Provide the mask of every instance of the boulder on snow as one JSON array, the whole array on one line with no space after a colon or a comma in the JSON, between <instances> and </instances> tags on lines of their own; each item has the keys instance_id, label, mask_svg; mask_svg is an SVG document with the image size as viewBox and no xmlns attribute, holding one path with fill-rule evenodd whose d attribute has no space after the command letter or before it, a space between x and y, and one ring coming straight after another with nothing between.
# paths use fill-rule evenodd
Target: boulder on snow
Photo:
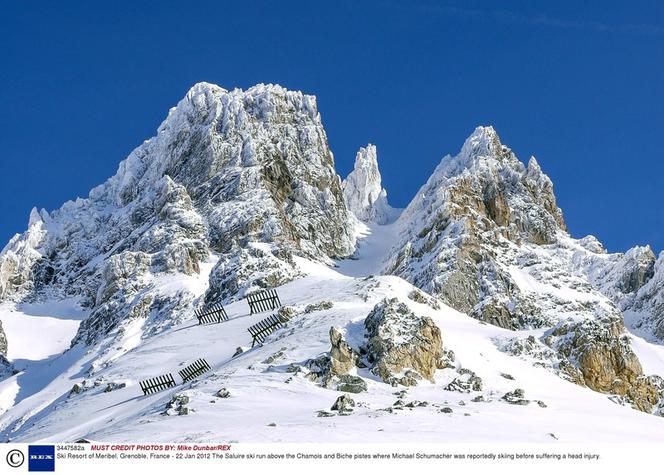
<instances>
[{"instance_id":1,"label":"boulder on snow","mask_svg":"<svg viewBox=\"0 0 664 475\"><path fill-rule=\"evenodd\" d=\"M434 383L434 374L436 370L443 367L443 352L441 332L430 317L416 316L409 307L395 298L384 300L376 305L364 321L368 339L366 346L367 358L371 366L371 371L387 383L395 385L400 384L412 386L417 384L418 379L425 378Z\"/></svg>"},{"instance_id":2,"label":"boulder on snow","mask_svg":"<svg viewBox=\"0 0 664 475\"><path fill-rule=\"evenodd\" d=\"M348 344L345 340L342 333L336 327L331 327L329 333L331 345L330 356L330 372L332 376L339 376L347 374L351 369L355 367L358 361L358 355Z\"/></svg>"},{"instance_id":3,"label":"boulder on snow","mask_svg":"<svg viewBox=\"0 0 664 475\"><path fill-rule=\"evenodd\" d=\"M222 398L226 398L230 397L230 393L226 388L222 388L214 395L217 397Z\"/></svg>"},{"instance_id":4,"label":"boulder on snow","mask_svg":"<svg viewBox=\"0 0 664 475\"><path fill-rule=\"evenodd\" d=\"M270 364L274 363L280 359L284 357L287 347L282 347L281 349L271 355L260 363L264 364Z\"/></svg>"},{"instance_id":5,"label":"boulder on snow","mask_svg":"<svg viewBox=\"0 0 664 475\"><path fill-rule=\"evenodd\" d=\"M85 389L85 382L81 383L75 383L72 387L69 394L70 396L75 395L82 393Z\"/></svg>"},{"instance_id":6,"label":"boulder on snow","mask_svg":"<svg viewBox=\"0 0 664 475\"><path fill-rule=\"evenodd\" d=\"M468 393L472 391L481 391L483 387L482 379L469 369L462 368L458 370L459 376L452 380L444 389L448 391L455 391L464 393Z\"/></svg>"},{"instance_id":7,"label":"boulder on snow","mask_svg":"<svg viewBox=\"0 0 664 475\"><path fill-rule=\"evenodd\" d=\"M522 389L518 388L514 390L505 394L502 398L505 401L510 404L519 405L527 405L531 402L525 399L525 393Z\"/></svg>"},{"instance_id":8,"label":"boulder on snow","mask_svg":"<svg viewBox=\"0 0 664 475\"><path fill-rule=\"evenodd\" d=\"M185 395L180 394L172 397L172 398L167 405L164 414L169 415L188 415L191 411L188 405L190 401L189 397Z\"/></svg>"},{"instance_id":9,"label":"boulder on snow","mask_svg":"<svg viewBox=\"0 0 664 475\"><path fill-rule=\"evenodd\" d=\"M427 305L436 310L439 310L441 307L438 301L434 298L428 296L418 289L414 289L408 294L408 298L418 303L422 304Z\"/></svg>"},{"instance_id":10,"label":"boulder on snow","mask_svg":"<svg viewBox=\"0 0 664 475\"><path fill-rule=\"evenodd\" d=\"M343 395L339 396L331 408L331 410L336 411L340 413L347 413L352 411L356 404L354 400L349 396Z\"/></svg>"},{"instance_id":11,"label":"boulder on snow","mask_svg":"<svg viewBox=\"0 0 664 475\"><path fill-rule=\"evenodd\" d=\"M333 302L329 301L322 301L314 304L310 304L305 307L304 312L305 314L314 313L312 312L327 310L333 307Z\"/></svg>"},{"instance_id":12,"label":"boulder on snow","mask_svg":"<svg viewBox=\"0 0 664 475\"><path fill-rule=\"evenodd\" d=\"M105 388L104 392L109 392L126 387L126 383L120 383L110 382L112 383L108 383L107 387Z\"/></svg>"},{"instance_id":13,"label":"boulder on snow","mask_svg":"<svg viewBox=\"0 0 664 475\"><path fill-rule=\"evenodd\" d=\"M346 374L339 376L338 381L336 388L337 392L338 391L353 393L359 393L363 392L367 390L367 383L360 377Z\"/></svg>"}]
</instances>

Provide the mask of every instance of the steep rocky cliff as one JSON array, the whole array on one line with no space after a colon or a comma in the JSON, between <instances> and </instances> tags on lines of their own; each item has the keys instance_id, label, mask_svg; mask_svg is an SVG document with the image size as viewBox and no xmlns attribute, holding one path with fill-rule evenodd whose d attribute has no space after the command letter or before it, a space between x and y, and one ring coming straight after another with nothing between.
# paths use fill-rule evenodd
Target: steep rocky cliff
<instances>
[{"instance_id":1,"label":"steep rocky cliff","mask_svg":"<svg viewBox=\"0 0 664 475\"><path fill-rule=\"evenodd\" d=\"M641 329L644 333L652 335L661 343L664 343L664 252L662 252L652 266L652 277L645 281L642 286L638 287L634 294L633 299L627 301L624 305L626 314L628 314L635 327Z\"/></svg>"},{"instance_id":2,"label":"steep rocky cliff","mask_svg":"<svg viewBox=\"0 0 664 475\"><path fill-rule=\"evenodd\" d=\"M601 248L584 260L583 265L593 283L609 296L624 313L631 326L647 338L664 343L664 251L657 258L649 246L636 246L623 254L608 254Z\"/></svg>"}]
</instances>

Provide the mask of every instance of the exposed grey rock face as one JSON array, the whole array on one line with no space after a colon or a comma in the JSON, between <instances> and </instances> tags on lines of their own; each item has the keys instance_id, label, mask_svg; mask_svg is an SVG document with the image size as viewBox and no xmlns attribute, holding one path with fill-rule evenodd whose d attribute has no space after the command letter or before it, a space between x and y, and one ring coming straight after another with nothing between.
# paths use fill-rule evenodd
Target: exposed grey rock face
<instances>
[{"instance_id":1,"label":"exposed grey rock face","mask_svg":"<svg viewBox=\"0 0 664 475\"><path fill-rule=\"evenodd\" d=\"M594 237L589 236L579 241L591 252L584 255L582 259L578 259L578 263L588 276L591 282L623 309L629 308L634 302L637 292L654 277L656 257L652 250L649 246L636 246L630 249L625 253L608 254ZM593 245L587 246L589 242L598 244L598 248Z\"/></svg>"},{"instance_id":2,"label":"exposed grey rock face","mask_svg":"<svg viewBox=\"0 0 664 475\"><path fill-rule=\"evenodd\" d=\"M557 374L562 378L579 385L585 385L584 377L578 367L573 364L570 360L561 353L546 345L538 339L531 335L525 338L518 337L514 337L504 340L496 341L497 345L501 350L514 356L520 357L537 367L543 367Z\"/></svg>"},{"instance_id":3,"label":"exposed grey rock face","mask_svg":"<svg viewBox=\"0 0 664 475\"><path fill-rule=\"evenodd\" d=\"M369 143L366 148L362 148L357 152L354 169L343 182L343 195L348 209L361 221L370 223L385 224L392 221L396 217L397 211L390 207L387 201L387 192L382 186L382 179L378 168L376 146Z\"/></svg>"},{"instance_id":4,"label":"exposed grey rock face","mask_svg":"<svg viewBox=\"0 0 664 475\"><path fill-rule=\"evenodd\" d=\"M664 342L664 252L657 258L649 246L636 246L623 253L608 254L594 237L589 236L577 242L590 252L575 252L572 261L575 266L586 274L589 281L613 302L629 319L630 325L652 340Z\"/></svg>"},{"instance_id":5,"label":"exposed grey rock face","mask_svg":"<svg viewBox=\"0 0 664 475\"><path fill-rule=\"evenodd\" d=\"M89 198L72 201L50 214L33 211L28 231L12 240L0 255L0 298L19 299L74 295L93 311L74 341L93 342L124 321L138 318L147 319L146 331L154 331L166 322L183 318L190 310L195 295L185 289L170 294L159 291L157 275L198 276L204 263L217 261L209 279L208 299L231 299L253 288L277 286L300 275L293 265L293 254L320 261L350 255L354 250L353 225L345 207L341 187L316 106L316 98L270 85L259 85L249 89L228 91L204 82L193 87L159 127L158 134L137 148L120 164L117 174L90 192Z\"/></svg>"},{"instance_id":6,"label":"exposed grey rock face","mask_svg":"<svg viewBox=\"0 0 664 475\"><path fill-rule=\"evenodd\" d=\"M533 157L526 168L500 140L492 127L479 127L466 141L457 157L445 157L432 176L400 217L401 241L385 272L400 275L419 287L442 298L448 304L479 319L508 328L547 324L547 318L521 294L511 275L497 258L511 246L550 244L556 242L557 234L566 230L562 214L556 203L551 182Z\"/></svg>"},{"instance_id":7,"label":"exposed grey rock face","mask_svg":"<svg viewBox=\"0 0 664 475\"><path fill-rule=\"evenodd\" d=\"M7 339L3 329L2 323L0 320L0 356L5 356L7 355L8 345Z\"/></svg>"},{"instance_id":8,"label":"exposed grey rock face","mask_svg":"<svg viewBox=\"0 0 664 475\"><path fill-rule=\"evenodd\" d=\"M661 342L664 342L664 252L662 252L652 267L652 277L645 282L634 294L633 300L627 299L624 305L625 311L632 313L635 321L635 326L650 333ZM647 274L640 273L644 266L640 266L635 274L630 274L629 282L639 282L641 274L647 277Z\"/></svg>"},{"instance_id":9,"label":"exposed grey rock face","mask_svg":"<svg viewBox=\"0 0 664 475\"><path fill-rule=\"evenodd\" d=\"M624 255L622 270L620 277L617 282L618 289L627 294L638 291L641 287L653 277L656 257L648 245L645 247L636 247L631 249Z\"/></svg>"},{"instance_id":10,"label":"exposed grey rock face","mask_svg":"<svg viewBox=\"0 0 664 475\"><path fill-rule=\"evenodd\" d=\"M366 353L373 373L381 377L383 381L394 385L399 384L410 386L416 385L418 380L424 378L434 382L434 375L436 370L443 367L443 351L441 331L429 317L416 316L408 306L397 299L393 298L384 300L375 306L365 320L367 334Z\"/></svg>"}]
</instances>

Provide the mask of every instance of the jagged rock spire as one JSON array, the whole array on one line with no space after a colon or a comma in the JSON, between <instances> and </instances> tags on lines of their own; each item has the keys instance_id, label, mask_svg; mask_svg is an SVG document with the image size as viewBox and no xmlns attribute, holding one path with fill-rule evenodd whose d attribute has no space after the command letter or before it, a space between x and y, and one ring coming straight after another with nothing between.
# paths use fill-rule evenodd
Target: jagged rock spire
<instances>
[{"instance_id":1,"label":"jagged rock spire","mask_svg":"<svg viewBox=\"0 0 664 475\"><path fill-rule=\"evenodd\" d=\"M371 143L357 151L354 168L343 183L343 193L346 206L360 221L385 224L393 220L396 211L388 205L387 198L387 192L382 186L382 180L378 166L376 146Z\"/></svg>"}]
</instances>

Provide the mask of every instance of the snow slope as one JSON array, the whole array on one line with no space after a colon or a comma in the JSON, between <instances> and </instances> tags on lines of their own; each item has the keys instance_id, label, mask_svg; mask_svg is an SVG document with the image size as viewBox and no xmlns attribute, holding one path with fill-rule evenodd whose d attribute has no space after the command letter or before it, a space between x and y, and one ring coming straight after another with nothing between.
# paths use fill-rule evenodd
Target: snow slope
<instances>
[{"instance_id":1,"label":"snow slope","mask_svg":"<svg viewBox=\"0 0 664 475\"><path fill-rule=\"evenodd\" d=\"M336 267L341 274L353 277L360 277L371 275L380 274L386 263L387 257L395 243L399 228L396 223L382 225L371 223L367 224L359 222L358 225L357 234L358 238L357 245L357 255L353 258L340 260L336 261Z\"/></svg>"},{"instance_id":2,"label":"snow slope","mask_svg":"<svg viewBox=\"0 0 664 475\"><path fill-rule=\"evenodd\" d=\"M250 338L246 328L267 315L250 315L245 300L226 306L231 320L218 325L200 326L192 319L152 337L143 338L142 344L114 358L111 363L88 375L96 349L86 351L77 347L50 361L44 371L43 389L21 400L0 417L0 430L3 441L72 441L82 437L93 440L114 441L140 440L161 441L320 442L383 441L470 442L563 442L656 441L664 431L664 420L611 402L607 396L567 382L547 370L498 350L495 340L530 331L516 332L481 323L444 305L438 310L407 298L414 287L395 276L364 278L349 277L325 266L297 258L298 268L309 275L277 288L284 305L292 306L298 311L286 327L270 336L263 347L250 348ZM330 350L328 331L331 325L343 328L349 341L361 337L363 320L375 304L386 296L397 296L419 314L430 316L442 330L444 347L456 353L456 365L476 372L484 380L483 396L488 402L471 402L479 393L462 393L443 389L456 374L454 367L437 371L435 384L424 382L407 390L404 401L428 401L428 406L385 412L397 399L398 389L383 383L367 370L356 370L368 383L368 392L352 395L358 406L349 416L317 417L317 412L329 409L341 393L312 383L304 374L291 372L295 366ZM149 396L141 395L138 380L176 371L201 356L207 359L213 370L192 382ZM639 339L638 348L650 370L664 373L660 348ZM527 399L544 401L546 408L534 403L524 406L507 404L500 397L516 388L523 388ZM164 415L167 404L174 395L189 396L189 415ZM0 395L23 383L19 374L1 383ZM305 313L305 307L323 300L333 301L333 308ZM68 394L74 383L88 382L79 394ZM126 383L126 387L104 393L108 383ZM223 387L230 392L230 398L218 398L214 394ZM233 359L238 345L247 350ZM449 406L451 413L439 412Z\"/></svg>"},{"instance_id":3,"label":"snow slope","mask_svg":"<svg viewBox=\"0 0 664 475\"><path fill-rule=\"evenodd\" d=\"M41 360L61 353L69 348L70 344L76 333L81 320L88 314L78 306L76 299L68 299L62 301L43 303L29 303L17 305L10 302L0 304L0 317L6 334L11 343L8 347L7 358L11 360Z\"/></svg>"}]
</instances>

